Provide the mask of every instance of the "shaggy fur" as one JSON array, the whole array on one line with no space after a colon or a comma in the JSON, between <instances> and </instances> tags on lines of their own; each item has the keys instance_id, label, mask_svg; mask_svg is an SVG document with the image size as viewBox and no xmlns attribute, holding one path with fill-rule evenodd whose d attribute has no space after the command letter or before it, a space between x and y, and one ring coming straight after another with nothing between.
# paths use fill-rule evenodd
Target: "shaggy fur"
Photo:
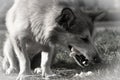
<instances>
[{"instance_id":1,"label":"shaggy fur","mask_svg":"<svg viewBox=\"0 0 120 80\"><path fill-rule=\"evenodd\" d=\"M6 24L8 32L8 36L6 39L4 46L4 59L3 64L6 64L6 62L9 62L9 66L7 70L6 68L6 73L9 74L15 70L16 70L17 66L18 66L17 61L19 62L19 66L20 70L18 75L17 80L22 80L22 77L26 75L31 75L30 63L30 59L35 55L40 52L42 56L41 61L42 76L46 77L55 76L52 72L50 68L51 63L54 55L55 55L55 49L56 45L59 45L65 47L65 49L69 50L68 47L70 44L77 52L78 50L78 56L81 52L88 60L93 61L94 57L99 57L97 50L94 45L92 38L93 31L94 29L92 20L87 14L83 12L79 9L79 5L77 0L50 0L15 0L14 4L8 12L7 15L6 20Z\"/></svg>"}]
</instances>

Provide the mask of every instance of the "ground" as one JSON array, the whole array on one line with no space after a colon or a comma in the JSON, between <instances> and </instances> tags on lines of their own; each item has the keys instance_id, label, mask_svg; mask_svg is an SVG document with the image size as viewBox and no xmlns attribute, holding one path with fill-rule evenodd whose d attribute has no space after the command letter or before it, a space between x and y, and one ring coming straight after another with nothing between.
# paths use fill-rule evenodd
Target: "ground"
<instances>
[{"instance_id":1,"label":"ground","mask_svg":"<svg viewBox=\"0 0 120 80\"><path fill-rule=\"evenodd\" d=\"M53 71L56 73L61 75L62 76L52 79L53 80L120 80L120 75L119 77L120 71L120 60L119 62L120 54L120 33L116 31L115 32L115 28L113 31L113 28L108 29L102 28L96 29L99 30L95 36L95 43L97 47L101 53L102 54L100 54L103 60L102 64L92 65L88 67L84 68L81 68L77 65L76 64L72 58L69 58L69 55L64 50L60 49L57 55L56 62L56 64L54 64ZM2 48L4 43L3 42L5 39L5 28L0 28L0 80L15 80L15 79L17 76L17 74L6 75L2 69L1 66L2 63L1 62L3 57L2 52ZM40 80L42 79L40 75L39 76L33 77L34 76L28 77L27 77L23 80ZM88 73L86 72L90 71L93 73L89 75L84 77L85 76L80 76L80 73L83 72ZM75 76L77 72L77 74L79 75ZM109 26L108 24L107 26ZM59 67L58 65L59 63Z\"/></svg>"}]
</instances>

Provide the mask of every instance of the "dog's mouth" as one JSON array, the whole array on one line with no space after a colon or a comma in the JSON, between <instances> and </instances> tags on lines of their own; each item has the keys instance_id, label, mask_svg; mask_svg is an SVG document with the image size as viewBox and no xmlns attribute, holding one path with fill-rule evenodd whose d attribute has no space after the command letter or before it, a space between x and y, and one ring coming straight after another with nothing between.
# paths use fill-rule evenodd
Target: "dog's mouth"
<instances>
[{"instance_id":1,"label":"dog's mouth","mask_svg":"<svg viewBox=\"0 0 120 80\"><path fill-rule=\"evenodd\" d=\"M89 61L84 57L86 56L80 55L77 55L73 56L73 57L77 64L83 68L89 65Z\"/></svg>"},{"instance_id":2,"label":"dog's mouth","mask_svg":"<svg viewBox=\"0 0 120 80\"><path fill-rule=\"evenodd\" d=\"M73 58L78 65L83 68L89 65L89 60L87 59L86 58L84 55L80 54L81 55L75 53L79 53L77 52L79 51L75 52L72 50L73 47L69 45L70 46L68 46L71 52L70 55L71 53L71 57L73 57Z\"/></svg>"}]
</instances>

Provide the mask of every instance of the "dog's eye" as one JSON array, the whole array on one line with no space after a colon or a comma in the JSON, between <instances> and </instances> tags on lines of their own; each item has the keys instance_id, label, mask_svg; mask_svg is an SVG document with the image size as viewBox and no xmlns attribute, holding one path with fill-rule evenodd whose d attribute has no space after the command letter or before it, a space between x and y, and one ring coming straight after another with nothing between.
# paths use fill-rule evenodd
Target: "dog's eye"
<instances>
[{"instance_id":1,"label":"dog's eye","mask_svg":"<svg viewBox=\"0 0 120 80\"><path fill-rule=\"evenodd\" d=\"M81 40L85 42L89 42L88 36L84 37L82 37Z\"/></svg>"}]
</instances>

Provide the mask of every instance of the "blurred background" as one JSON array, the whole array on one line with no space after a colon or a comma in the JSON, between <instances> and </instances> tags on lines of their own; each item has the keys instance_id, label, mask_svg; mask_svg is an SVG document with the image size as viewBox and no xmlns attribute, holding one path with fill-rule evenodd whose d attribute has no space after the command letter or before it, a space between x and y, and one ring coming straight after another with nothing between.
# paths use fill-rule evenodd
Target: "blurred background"
<instances>
[{"instance_id":1,"label":"blurred background","mask_svg":"<svg viewBox=\"0 0 120 80\"><path fill-rule=\"evenodd\" d=\"M96 32L95 39L95 43L98 49L100 50L101 54L100 54L103 59L104 63L104 64L97 65L93 67L93 66L88 67L83 69L81 68L77 65L76 64L73 59L69 57L68 53L66 53L64 49L59 49L58 47L58 53L56 58L56 62L55 69L57 66L57 70L55 72L59 73L63 75L62 79L54 79L57 80L81 80L80 76L75 79L74 77L72 78L70 77L74 75L75 75L76 72L81 73L79 72L82 71L86 71L90 70L94 72L94 74L95 75L87 77L81 79L84 80L120 80L120 75L119 77L120 71L120 0L76 0L79 4L81 9L90 11L95 12L103 11L104 12L101 16L96 19L95 25L97 33ZM6 30L5 25L5 18L6 14L9 9L13 4L14 0L0 0L0 80L13 80L17 77L15 76L6 76L3 72L1 68L2 61L3 57L2 50L5 39L5 34ZM78 71L74 71L75 68L80 69L80 71ZM29 79L32 80L40 80L40 78L36 78L38 79ZM65 78L71 78L71 79L63 79ZM70 0L70 1L74 1L75 0ZM67 69L63 69L64 68L68 68ZM58 69L61 68L63 68L62 69Z\"/></svg>"},{"instance_id":2,"label":"blurred background","mask_svg":"<svg viewBox=\"0 0 120 80\"><path fill-rule=\"evenodd\" d=\"M5 19L6 13L11 6L12 6L13 2L13 0L0 0L0 25L1 25L5 23Z\"/></svg>"},{"instance_id":3,"label":"blurred background","mask_svg":"<svg viewBox=\"0 0 120 80\"><path fill-rule=\"evenodd\" d=\"M120 12L120 0L75 0L80 3L79 5L84 9L90 10L94 11L92 10L97 11L102 10L106 13L102 15L104 16L104 17L100 19L97 20L102 21L120 21L120 14L119 16ZM6 13L8 10L12 5L14 1L15 0L0 0L0 26L1 24L0 29L2 26L2 29L5 22L5 17ZM74 0L70 0L72 1Z\"/></svg>"}]
</instances>

